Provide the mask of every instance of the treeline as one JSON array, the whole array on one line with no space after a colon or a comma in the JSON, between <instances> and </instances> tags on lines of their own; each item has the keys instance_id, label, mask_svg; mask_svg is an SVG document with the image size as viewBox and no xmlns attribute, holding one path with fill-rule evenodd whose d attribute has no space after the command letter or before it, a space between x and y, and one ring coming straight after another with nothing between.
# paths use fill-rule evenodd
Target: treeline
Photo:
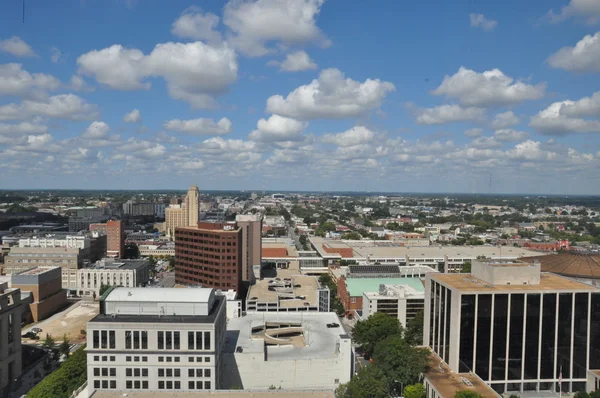
<instances>
[{"instance_id":1,"label":"treeline","mask_svg":"<svg viewBox=\"0 0 600 398\"><path fill-rule=\"evenodd\" d=\"M71 394L85 382L87 378L87 363L85 347L81 347L71 356L55 371L46 377L27 393L27 398L69 398Z\"/></svg>"}]
</instances>

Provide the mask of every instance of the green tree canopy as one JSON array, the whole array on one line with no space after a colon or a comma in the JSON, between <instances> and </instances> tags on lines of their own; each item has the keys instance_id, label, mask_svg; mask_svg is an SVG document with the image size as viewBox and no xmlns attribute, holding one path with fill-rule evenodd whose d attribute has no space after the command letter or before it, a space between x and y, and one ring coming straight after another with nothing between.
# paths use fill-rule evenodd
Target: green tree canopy
<instances>
[{"instance_id":1,"label":"green tree canopy","mask_svg":"<svg viewBox=\"0 0 600 398\"><path fill-rule=\"evenodd\" d=\"M362 239L362 235L355 231L352 231L347 233L342 236L342 239L347 240L360 240Z\"/></svg>"},{"instance_id":2,"label":"green tree canopy","mask_svg":"<svg viewBox=\"0 0 600 398\"><path fill-rule=\"evenodd\" d=\"M351 379L348 383L340 385L336 391L336 398L386 398L390 397L387 382L383 373L378 367L370 365L359 370L358 374Z\"/></svg>"},{"instance_id":3,"label":"green tree canopy","mask_svg":"<svg viewBox=\"0 0 600 398\"><path fill-rule=\"evenodd\" d=\"M426 394L425 387L421 384L412 384L414 385L409 385L404 389L403 394L404 398L424 398Z\"/></svg>"},{"instance_id":4,"label":"green tree canopy","mask_svg":"<svg viewBox=\"0 0 600 398\"><path fill-rule=\"evenodd\" d=\"M367 352L372 353L377 343L389 336L399 335L401 339L403 330L398 319L387 314L378 312L372 315L367 320L362 320L357 322L352 332L353 339L356 343L361 345Z\"/></svg>"},{"instance_id":5,"label":"green tree canopy","mask_svg":"<svg viewBox=\"0 0 600 398\"><path fill-rule=\"evenodd\" d=\"M423 341L424 312L425 311L421 310L415 316L415 317L407 322L404 338L407 343L411 345L422 345Z\"/></svg>"},{"instance_id":6,"label":"green tree canopy","mask_svg":"<svg viewBox=\"0 0 600 398\"><path fill-rule=\"evenodd\" d=\"M578 391L574 396L574 398L590 398L590 394L584 391Z\"/></svg>"},{"instance_id":7,"label":"green tree canopy","mask_svg":"<svg viewBox=\"0 0 600 398\"><path fill-rule=\"evenodd\" d=\"M463 391L457 392L454 396L454 398L484 398L482 395L472 391L465 390Z\"/></svg>"},{"instance_id":8,"label":"green tree canopy","mask_svg":"<svg viewBox=\"0 0 600 398\"><path fill-rule=\"evenodd\" d=\"M42 344L42 347L46 349L50 349L54 348L55 344L55 342L51 335L50 336L47 332L46 334L46 337Z\"/></svg>"},{"instance_id":9,"label":"green tree canopy","mask_svg":"<svg viewBox=\"0 0 600 398\"><path fill-rule=\"evenodd\" d=\"M375 366L382 370L389 382L395 384L401 382L404 386L419 382L419 376L426 370L428 351L425 349L410 346L402 337L399 333L388 337L380 341L376 346L373 355L373 359Z\"/></svg>"},{"instance_id":10,"label":"green tree canopy","mask_svg":"<svg viewBox=\"0 0 600 398\"><path fill-rule=\"evenodd\" d=\"M471 273L471 262L469 261L465 261L462 268L461 272L464 273Z\"/></svg>"},{"instance_id":11,"label":"green tree canopy","mask_svg":"<svg viewBox=\"0 0 600 398\"><path fill-rule=\"evenodd\" d=\"M27 393L27 398L62 398L69 397L71 393L83 384L87 378L87 365L85 348L83 347L78 350L62 364L60 368L55 371L45 378Z\"/></svg>"},{"instance_id":12,"label":"green tree canopy","mask_svg":"<svg viewBox=\"0 0 600 398\"><path fill-rule=\"evenodd\" d=\"M70 342L66 334L64 334L63 338L63 342L60 344L59 349L60 353L63 355L68 356L68 355L70 351Z\"/></svg>"}]
</instances>

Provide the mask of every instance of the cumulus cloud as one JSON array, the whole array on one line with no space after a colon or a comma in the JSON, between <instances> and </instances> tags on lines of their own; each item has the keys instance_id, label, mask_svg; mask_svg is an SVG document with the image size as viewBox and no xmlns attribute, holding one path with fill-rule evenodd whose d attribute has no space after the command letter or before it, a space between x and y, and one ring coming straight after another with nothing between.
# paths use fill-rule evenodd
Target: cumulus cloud
<instances>
[{"instance_id":1,"label":"cumulus cloud","mask_svg":"<svg viewBox=\"0 0 600 398\"><path fill-rule=\"evenodd\" d=\"M0 41L0 51L5 52L17 57L32 57L37 56L33 50L27 43L17 36L13 36L13 37Z\"/></svg>"},{"instance_id":2,"label":"cumulus cloud","mask_svg":"<svg viewBox=\"0 0 600 398\"><path fill-rule=\"evenodd\" d=\"M34 116L41 116L60 119L73 120L89 120L94 118L99 114L96 105L90 104L76 95L72 94L62 94L60 95L52 96L44 100L26 100L19 104L13 103L0 106L0 121L5 120L22 120Z\"/></svg>"},{"instance_id":3,"label":"cumulus cloud","mask_svg":"<svg viewBox=\"0 0 600 398\"><path fill-rule=\"evenodd\" d=\"M212 119L204 118L199 118L197 119L186 120L174 119L170 120L163 123L163 128L184 134L193 135L222 135L230 133L232 128L232 122L227 118L222 118L216 122Z\"/></svg>"},{"instance_id":4,"label":"cumulus cloud","mask_svg":"<svg viewBox=\"0 0 600 398\"><path fill-rule=\"evenodd\" d=\"M0 95L11 96L34 97L42 97L46 95L48 91L57 90L60 86L60 81L53 76L41 73L35 73L31 74L22 68L22 65L17 63L0 64Z\"/></svg>"},{"instance_id":5,"label":"cumulus cloud","mask_svg":"<svg viewBox=\"0 0 600 398\"><path fill-rule=\"evenodd\" d=\"M250 56L262 56L274 50L266 46L274 42L289 46L313 43L323 46L329 46L330 42L316 25L316 19L325 0L230 0L224 8L223 23L230 29L229 40L241 53Z\"/></svg>"},{"instance_id":6,"label":"cumulus cloud","mask_svg":"<svg viewBox=\"0 0 600 398\"><path fill-rule=\"evenodd\" d=\"M317 69L317 65L308 55L305 51L299 51L292 53L288 54L283 62L275 61L269 61L268 64L270 66L279 66L281 71L290 72L304 71L306 70Z\"/></svg>"},{"instance_id":7,"label":"cumulus cloud","mask_svg":"<svg viewBox=\"0 0 600 398\"><path fill-rule=\"evenodd\" d=\"M135 137L131 137L121 145L115 148L117 152L121 153L125 156L129 156L140 159L154 159L164 157L166 150L166 148L163 144L155 143L145 140L139 140Z\"/></svg>"},{"instance_id":8,"label":"cumulus cloud","mask_svg":"<svg viewBox=\"0 0 600 398\"><path fill-rule=\"evenodd\" d=\"M465 108L459 105L443 105L431 108L412 108L417 124L432 125L443 124L455 122L480 121L485 117L485 110L481 108L477 108L473 107Z\"/></svg>"},{"instance_id":9,"label":"cumulus cloud","mask_svg":"<svg viewBox=\"0 0 600 398\"><path fill-rule=\"evenodd\" d=\"M451 76L446 75L438 88L433 91L433 95L444 95L448 97L455 98L462 104L468 106L486 107L515 105L527 100L533 100L542 98L545 92L546 84L542 83L531 85L519 80L515 82L513 78L506 76L500 69L494 69L481 73L468 69L464 67L460 67L457 73Z\"/></svg>"},{"instance_id":10,"label":"cumulus cloud","mask_svg":"<svg viewBox=\"0 0 600 398\"><path fill-rule=\"evenodd\" d=\"M395 86L389 82L384 82L378 79L368 79L362 83L345 77L343 73L337 69L325 69L320 73L319 77L307 85L300 86L284 97L280 95L271 96L267 101L266 111L272 113L293 118L307 120L311 119L344 118L360 116L372 110L380 107L386 95L395 90Z\"/></svg>"},{"instance_id":11,"label":"cumulus cloud","mask_svg":"<svg viewBox=\"0 0 600 398\"><path fill-rule=\"evenodd\" d=\"M548 16L551 22L556 23L571 18L580 18L589 24L595 24L600 22L600 3L596 0L570 0L569 4L561 8L560 13L555 13L553 9L548 12Z\"/></svg>"},{"instance_id":12,"label":"cumulus cloud","mask_svg":"<svg viewBox=\"0 0 600 398\"><path fill-rule=\"evenodd\" d=\"M141 122L141 114L139 110L138 109L134 109L130 112L126 113L123 117L123 121L129 123L137 123Z\"/></svg>"},{"instance_id":13,"label":"cumulus cloud","mask_svg":"<svg viewBox=\"0 0 600 398\"><path fill-rule=\"evenodd\" d=\"M567 100L554 103L531 118L530 125L540 133L548 135L564 135L574 133L591 133L600 132L600 121L596 120L600 115L600 92L596 92L592 97L585 97L577 101ZM596 119L591 119L588 117L596 117Z\"/></svg>"},{"instance_id":14,"label":"cumulus cloud","mask_svg":"<svg viewBox=\"0 0 600 398\"><path fill-rule=\"evenodd\" d=\"M518 131L511 129L499 129L494 132L494 137L497 141L502 142L517 142L526 140L530 135L526 132Z\"/></svg>"},{"instance_id":15,"label":"cumulus cloud","mask_svg":"<svg viewBox=\"0 0 600 398\"><path fill-rule=\"evenodd\" d=\"M550 66L574 72L600 72L600 31L592 35L587 35L580 40L574 47L563 47L547 59Z\"/></svg>"},{"instance_id":16,"label":"cumulus cloud","mask_svg":"<svg viewBox=\"0 0 600 398\"><path fill-rule=\"evenodd\" d=\"M200 8L193 6L183 12L181 16L173 23L171 33L179 37L205 41L210 44L219 44L222 40L221 35L217 30L219 23L219 17L209 12L204 14Z\"/></svg>"},{"instance_id":17,"label":"cumulus cloud","mask_svg":"<svg viewBox=\"0 0 600 398\"><path fill-rule=\"evenodd\" d=\"M484 149L489 149L501 147L502 145L500 142L493 137L486 137L480 136L482 137L478 137L472 141L469 145L469 146L473 148Z\"/></svg>"},{"instance_id":18,"label":"cumulus cloud","mask_svg":"<svg viewBox=\"0 0 600 398\"><path fill-rule=\"evenodd\" d=\"M107 137L108 133L110 130L109 126L105 123L101 121L93 121L90 125L81 136L82 138L95 139L103 138Z\"/></svg>"},{"instance_id":19,"label":"cumulus cloud","mask_svg":"<svg viewBox=\"0 0 600 398\"><path fill-rule=\"evenodd\" d=\"M253 141L266 142L298 141L303 139L303 130L307 127L307 123L292 118L284 117L277 115L273 115L267 119L260 119L257 123L257 129L253 131L249 134L249 139Z\"/></svg>"},{"instance_id":20,"label":"cumulus cloud","mask_svg":"<svg viewBox=\"0 0 600 398\"><path fill-rule=\"evenodd\" d=\"M127 49L118 44L101 50L94 50L80 56L77 60L81 73L91 75L99 82L117 90L137 90L150 88L150 83L143 80L149 77L161 77L166 80L168 92L172 98L188 102L194 108L209 108L215 106L214 97L224 93L236 79L238 66L235 52L226 46L213 47L199 41L191 43L177 43L173 42L158 44L149 55L144 55L139 49Z\"/></svg>"},{"instance_id":21,"label":"cumulus cloud","mask_svg":"<svg viewBox=\"0 0 600 398\"><path fill-rule=\"evenodd\" d=\"M51 53L51 61L54 63L58 63L58 62L62 56L62 51L56 47L51 47L50 51Z\"/></svg>"},{"instance_id":22,"label":"cumulus cloud","mask_svg":"<svg viewBox=\"0 0 600 398\"><path fill-rule=\"evenodd\" d=\"M356 126L344 132L335 134L327 134L323 135L321 139L323 143L328 143L336 145L342 147L347 147L359 145L366 144L372 141L375 137L375 133L367 128L363 126Z\"/></svg>"},{"instance_id":23,"label":"cumulus cloud","mask_svg":"<svg viewBox=\"0 0 600 398\"><path fill-rule=\"evenodd\" d=\"M480 28L487 32L493 30L498 26L498 21L486 18L483 14L472 13L469 14L470 22L471 27L475 27Z\"/></svg>"},{"instance_id":24,"label":"cumulus cloud","mask_svg":"<svg viewBox=\"0 0 600 398\"><path fill-rule=\"evenodd\" d=\"M44 125L30 122L23 122L16 124L0 123L0 144L15 145L22 144L26 142L29 136L46 134L48 131L48 127Z\"/></svg>"},{"instance_id":25,"label":"cumulus cloud","mask_svg":"<svg viewBox=\"0 0 600 398\"><path fill-rule=\"evenodd\" d=\"M502 129L510 127L516 125L520 123L519 117L515 115L512 111L509 111L497 114L496 114L490 126L494 129Z\"/></svg>"},{"instance_id":26,"label":"cumulus cloud","mask_svg":"<svg viewBox=\"0 0 600 398\"><path fill-rule=\"evenodd\" d=\"M465 136L473 138L480 137L483 133L483 129L481 128L473 128L466 130L464 133Z\"/></svg>"}]
</instances>

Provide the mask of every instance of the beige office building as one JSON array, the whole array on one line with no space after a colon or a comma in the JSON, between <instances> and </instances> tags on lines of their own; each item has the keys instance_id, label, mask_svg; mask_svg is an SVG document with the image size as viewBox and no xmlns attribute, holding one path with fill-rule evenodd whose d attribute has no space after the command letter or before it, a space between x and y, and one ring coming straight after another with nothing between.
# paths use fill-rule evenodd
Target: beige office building
<instances>
[{"instance_id":1,"label":"beige office building","mask_svg":"<svg viewBox=\"0 0 600 398\"><path fill-rule=\"evenodd\" d=\"M175 235L175 228L186 226L197 226L199 217L199 191L197 185L192 185L189 189L183 204L172 204L167 208L165 210L165 228L167 236L174 237Z\"/></svg>"},{"instance_id":2,"label":"beige office building","mask_svg":"<svg viewBox=\"0 0 600 398\"><path fill-rule=\"evenodd\" d=\"M5 258L5 265L4 269L6 274L12 274L27 270L33 267L47 267L58 266L62 268L62 288L74 290L77 288L77 270L82 267L82 259L79 248L49 247L45 248L37 247L14 247Z\"/></svg>"},{"instance_id":3,"label":"beige office building","mask_svg":"<svg viewBox=\"0 0 600 398\"><path fill-rule=\"evenodd\" d=\"M237 225L242 228L243 232L242 245L242 280L247 281L252 280L253 270L253 265L261 265L262 247L262 219L260 215L237 215L236 220Z\"/></svg>"}]
</instances>

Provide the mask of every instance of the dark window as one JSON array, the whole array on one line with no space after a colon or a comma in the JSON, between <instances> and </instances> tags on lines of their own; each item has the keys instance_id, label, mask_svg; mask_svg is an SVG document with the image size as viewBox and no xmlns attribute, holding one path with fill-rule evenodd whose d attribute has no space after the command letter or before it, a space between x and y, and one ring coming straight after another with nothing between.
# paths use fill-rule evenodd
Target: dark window
<instances>
[{"instance_id":1,"label":"dark window","mask_svg":"<svg viewBox=\"0 0 600 398\"><path fill-rule=\"evenodd\" d=\"M173 332L173 349L178 350L180 349L180 332L176 331L177 332Z\"/></svg>"},{"instance_id":2,"label":"dark window","mask_svg":"<svg viewBox=\"0 0 600 398\"><path fill-rule=\"evenodd\" d=\"M205 332L204 333L204 349L206 350L210 350L211 338L211 332L207 331Z\"/></svg>"},{"instance_id":3,"label":"dark window","mask_svg":"<svg viewBox=\"0 0 600 398\"><path fill-rule=\"evenodd\" d=\"M473 356L475 332L474 328L475 312L475 295L462 295L461 312L461 320L460 325L461 329L460 334L459 372L463 373L468 372L473 370Z\"/></svg>"},{"instance_id":4,"label":"dark window","mask_svg":"<svg viewBox=\"0 0 600 398\"><path fill-rule=\"evenodd\" d=\"M108 377L108 368L102 368L102 376L104 377Z\"/></svg>"},{"instance_id":5,"label":"dark window","mask_svg":"<svg viewBox=\"0 0 600 398\"><path fill-rule=\"evenodd\" d=\"M202 377L203 375L203 370L201 369L196 369L196 377Z\"/></svg>"},{"instance_id":6,"label":"dark window","mask_svg":"<svg viewBox=\"0 0 600 398\"><path fill-rule=\"evenodd\" d=\"M446 289L446 296L445 300L446 304L445 317L444 342L444 357L447 362L449 359L450 334L450 313L451 309L452 295L450 289Z\"/></svg>"},{"instance_id":7,"label":"dark window","mask_svg":"<svg viewBox=\"0 0 600 398\"><path fill-rule=\"evenodd\" d=\"M190 350L194 350L194 333L193 331L189 331L188 334L188 349Z\"/></svg>"},{"instance_id":8,"label":"dark window","mask_svg":"<svg viewBox=\"0 0 600 398\"><path fill-rule=\"evenodd\" d=\"M102 380L102 388L104 389L108 389L108 380Z\"/></svg>"},{"instance_id":9,"label":"dark window","mask_svg":"<svg viewBox=\"0 0 600 398\"><path fill-rule=\"evenodd\" d=\"M142 383L142 389L147 389L149 388L149 384L147 380L143 380Z\"/></svg>"},{"instance_id":10,"label":"dark window","mask_svg":"<svg viewBox=\"0 0 600 398\"><path fill-rule=\"evenodd\" d=\"M174 349L173 348L173 332L169 331L168 331L164 333L166 337L165 340L166 340L165 344L165 348L168 350Z\"/></svg>"},{"instance_id":11,"label":"dark window","mask_svg":"<svg viewBox=\"0 0 600 398\"><path fill-rule=\"evenodd\" d=\"M126 356L126 362L131 362L131 358L133 357L129 356Z\"/></svg>"},{"instance_id":12,"label":"dark window","mask_svg":"<svg viewBox=\"0 0 600 398\"><path fill-rule=\"evenodd\" d=\"M141 371L141 369L139 368L135 368L134 371L134 376L136 377L140 377Z\"/></svg>"},{"instance_id":13,"label":"dark window","mask_svg":"<svg viewBox=\"0 0 600 398\"><path fill-rule=\"evenodd\" d=\"M100 331L96 330L94 330L93 333L93 348L98 349L96 348L100 348Z\"/></svg>"},{"instance_id":14,"label":"dark window","mask_svg":"<svg viewBox=\"0 0 600 398\"><path fill-rule=\"evenodd\" d=\"M510 318L509 345L509 354L507 359L508 369L508 380L517 380L521 379L521 375L523 360L522 355L524 326L523 322L525 299L524 294L511 294Z\"/></svg>"},{"instance_id":15,"label":"dark window","mask_svg":"<svg viewBox=\"0 0 600 398\"><path fill-rule=\"evenodd\" d=\"M475 373L485 381L489 379L489 363L490 357L489 352L490 348L491 314L492 296L488 294L478 294L477 325L477 332L476 336L477 342L476 346L475 367Z\"/></svg>"},{"instance_id":16,"label":"dark window","mask_svg":"<svg viewBox=\"0 0 600 398\"><path fill-rule=\"evenodd\" d=\"M131 349L132 347L132 332L130 331L125 331L125 343L126 349Z\"/></svg>"},{"instance_id":17,"label":"dark window","mask_svg":"<svg viewBox=\"0 0 600 398\"><path fill-rule=\"evenodd\" d=\"M542 318L542 330L541 353L540 362L541 360L541 366L540 379L551 379L555 377L554 372L555 332L556 305L557 301L557 295L553 293L543 295Z\"/></svg>"},{"instance_id":18,"label":"dark window","mask_svg":"<svg viewBox=\"0 0 600 398\"><path fill-rule=\"evenodd\" d=\"M174 384L174 389L178 389L177 390L181 389L181 386L180 381L175 381Z\"/></svg>"},{"instance_id":19,"label":"dark window","mask_svg":"<svg viewBox=\"0 0 600 398\"><path fill-rule=\"evenodd\" d=\"M174 377L180 377L180 369L174 369Z\"/></svg>"},{"instance_id":20,"label":"dark window","mask_svg":"<svg viewBox=\"0 0 600 398\"><path fill-rule=\"evenodd\" d=\"M116 347L116 342L115 331L109 331L109 348L111 349L115 349Z\"/></svg>"},{"instance_id":21,"label":"dark window","mask_svg":"<svg viewBox=\"0 0 600 398\"><path fill-rule=\"evenodd\" d=\"M131 380L127 380L126 383L126 388L128 389L132 389L133 387L133 382Z\"/></svg>"},{"instance_id":22,"label":"dark window","mask_svg":"<svg viewBox=\"0 0 600 398\"><path fill-rule=\"evenodd\" d=\"M93 370L94 376L100 376L100 368L94 368Z\"/></svg>"},{"instance_id":23,"label":"dark window","mask_svg":"<svg viewBox=\"0 0 600 398\"><path fill-rule=\"evenodd\" d=\"M527 301L526 324L525 356L524 357L525 362L524 377L526 380L537 379L539 352L539 345L540 341L539 336L541 294L527 294ZM533 389L535 390L535 385Z\"/></svg>"},{"instance_id":24,"label":"dark window","mask_svg":"<svg viewBox=\"0 0 600 398\"><path fill-rule=\"evenodd\" d=\"M148 332L146 331L141 331L141 348L143 349L147 349L148 347Z\"/></svg>"},{"instance_id":25,"label":"dark window","mask_svg":"<svg viewBox=\"0 0 600 398\"><path fill-rule=\"evenodd\" d=\"M575 320L574 329L573 362L573 378L586 378L587 340L588 310L589 293L575 293ZM573 391L578 391L573 387Z\"/></svg>"},{"instance_id":26,"label":"dark window","mask_svg":"<svg viewBox=\"0 0 600 398\"><path fill-rule=\"evenodd\" d=\"M167 369L166 370L166 376L169 377L173 377L173 369L169 369L171 368Z\"/></svg>"},{"instance_id":27,"label":"dark window","mask_svg":"<svg viewBox=\"0 0 600 398\"><path fill-rule=\"evenodd\" d=\"M492 358L491 362L492 370L492 380L503 380L505 375L506 357L507 328L508 302L508 294L495 294L494 308L492 352Z\"/></svg>"},{"instance_id":28,"label":"dark window","mask_svg":"<svg viewBox=\"0 0 600 398\"><path fill-rule=\"evenodd\" d=\"M127 377L131 377L132 375L132 368L126 368L126 375Z\"/></svg>"},{"instance_id":29,"label":"dark window","mask_svg":"<svg viewBox=\"0 0 600 398\"><path fill-rule=\"evenodd\" d=\"M96 389L100 389L100 380L94 380L94 388Z\"/></svg>"},{"instance_id":30,"label":"dark window","mask_svg":"<svg viewBox=\"0 0 600 398\"><path fill-rule=\"evenodd\" d=\"M194 377L194 369L188 369L188 377Z\"/></svg>"},{"instance_id":31,"label":"dark window","mask_svg":"<svg viewBox=\"0 0 600 398\"><path fill-rule=\"evenodd\" d=\"M204 389L209 390L211 389L211 382L209 381L205 381L204 384Z\"/></svg>"},{"instance_id":32,"label":"dark window","mask_svg":"<svg viewBox=\"0 0 600 398\"><path fill-rule=\"evenodd\" d=\"M165 370L161 368L159 368L158 371L158 376L160 377L164 377L165 375Z\"/></svg>"},{"instance_id":33,"label":"dark window","mask_svg":"<svg viewBox=\"0 0 600 398\"><path fill-rule=\"evenodd\" d=\"M135 380L134 383L134 388L136 389L140 389L141 385L140 381L139 380Z\"/></svg>"},{"instance_id":34,"label":"dark window","mask_svg":"<svg viewBox=\"0 0 600 398\"><path fill-rule=\"evenodd\" d=\"M110 356L110 361L113 362L117 359L116 358L115 356Z\"/></svg>"},{"instance_id":35,"label":"dark window","mask_svg":"<svg viewBox=\"0 0 600 398\"><path fill-rule=\"evenodd\" d=\"M148 375L148 370L147 368L143 368L142 367L141 372L142 377L147 377Z\"/></svg>"},{"instance_id":36,"label":"dark window","mask_svg":"<svg viewBox=\"0 0 600 398\"><path fill-rule=\"evenodd\" d=\"M110 368L110 376L112 377L116 377L116 368Z\"/></svg>"},{"instance_id":37,"label":"dark window","mask_svg":"<svg viewBox=\"0 0 600 398\"><path fill-rule=\"evenodd\" d=\"M193 381L189 381L188 384L188 389L190 389L190 390L194 389L195 385L195 382Z\"/></svg>"},{"instance_id":38,"label":"dark window","mask_svg":"<svg viewBox=\"0 0 600 398\"><path fill-rule=\"evenodd\" d=\"M570 371L571 345L572 320L573 312L572 308L573 302L573 293L561 293L559 296L558 331L557 348L557 354L556 375L559 375L562 370L562 379L571 377ZM568 385L567 389L562 391L568 391Z\"/></svg>"},{"instance_id":39,"label":"dark window","mask_svg":"<svg viewBox=\"0 0 600 398\"><path fill-rule=\"evenodd\" d=\"M204 377L210 377L211 375L211 370L209 369L205 369L204 372Z\"/></svg>"},{"instance_id":40,"label":"dark window","mask_svg":"<svg viewBox=\"0 0 600 398\"><path fill-rule=\"evenodd\" d=\"M102 330L101 333L101 348L104 349L108 348L108 331L104 330Z\"/></svg>"},{"instance_id":41,"label":"dark window","mask_svg":"<svg viewBox=\"0 0 600 398\"><path fill-rule=\"evenodd\" d=\"M116 380L110 380L110 389L116 389Z\"/></svg>"},{"instance_id":42,"label":"dark window","mask_svg":"<svg viewBox=\"0 0 600 398\"><path fill-rule=\"evenodd\" d=\"M164 349L164 333L166 332L160 331L158 333L158 349Z\"/></svg>"},{"instance_id":43,"label":"dark window","mask_svg":"<svg viewBox=\"0 0 600 398\"><path fill-rule=\"evenodd\" d=\"M163 389L165 388L165 384L164 381L158 381L158 387L159 389Z\"/></svg>"},{"instance_id":44,"label":"dark window","mask_svg":"<svg viewBox=\"0 0 600 398\"><path fill-rule=\"evenodd\" d=\"M196 350L201 350L203 349L202 344L202 333L204 332L196 332Z\"/></svg>"}]
</instances>

